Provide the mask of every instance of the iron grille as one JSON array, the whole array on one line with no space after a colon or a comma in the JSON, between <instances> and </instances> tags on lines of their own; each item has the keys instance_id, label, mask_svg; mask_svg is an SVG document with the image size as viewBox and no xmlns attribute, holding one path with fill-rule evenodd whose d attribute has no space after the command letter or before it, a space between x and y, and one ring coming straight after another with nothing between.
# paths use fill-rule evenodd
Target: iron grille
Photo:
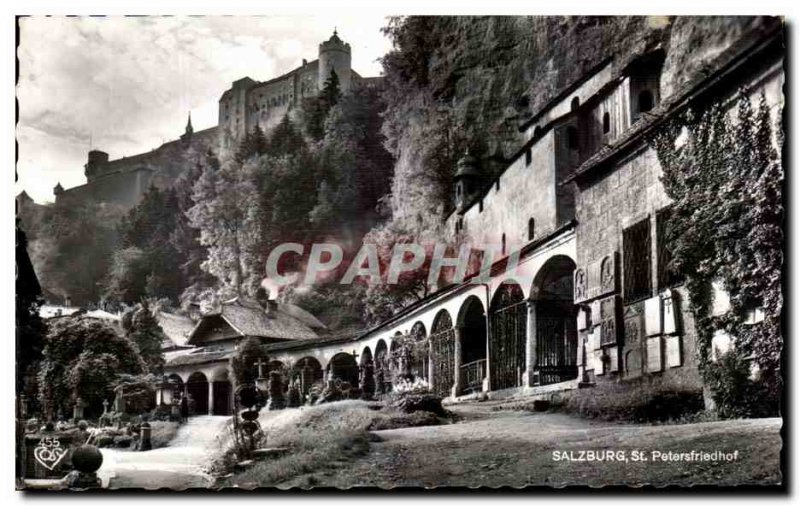
<instances>
[{"instance_id":1,"label":"iron grille","mask_svg":"<svg viewBox=\"0 0 800 506\"><path fill-rule=\"evenodd\" d=\"M622 231L623 233L623 260L624 294L625 302L632 302L651 296L651 250L650 221L649 217Z\"/></svg>"},{"instance_id":2,"label":"iron grille","mask_svg":"<svg viewBox=\"0 0 800 506\"><path fill-rule=\"evenodd\" d=\"M537 355L536 370L538 374L540 385L556 383L577 377L577 332L575 320L559 303L537 302L536 333L536 351Z\"/></svg>"},{"instance_id":3,"label":"iron grille","mask_svg":"<svg viewBox=\"0 0 800 506\"><path fill-rule=\"evenodd\" d=\"M491 385L493 390L522 386L522 376L525 366L525 349L527 318L527 304L524 299L507 306L494 310L491 316L490 363L490 371Z\"/></svg>"}]
</instances>

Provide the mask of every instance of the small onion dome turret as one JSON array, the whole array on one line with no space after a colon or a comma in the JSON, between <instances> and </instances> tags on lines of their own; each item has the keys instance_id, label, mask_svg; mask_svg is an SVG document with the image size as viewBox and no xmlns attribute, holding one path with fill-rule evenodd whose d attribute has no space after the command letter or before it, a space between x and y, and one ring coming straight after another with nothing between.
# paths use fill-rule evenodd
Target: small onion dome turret
<instances>
[{"instance_id":1,"label":"small onion dome turret","mask_svg":"<svg viewBox=\"0 0 800 506\"><path fill-rule=\"evenodd\" d=\"M455 175L456 179L467 177L475 178L480 177L480 172L478 168L478 162L476 158L469 153L469 149L467 149L464 155L457 163L457 169Z\"/></svg>"}]
</instances>

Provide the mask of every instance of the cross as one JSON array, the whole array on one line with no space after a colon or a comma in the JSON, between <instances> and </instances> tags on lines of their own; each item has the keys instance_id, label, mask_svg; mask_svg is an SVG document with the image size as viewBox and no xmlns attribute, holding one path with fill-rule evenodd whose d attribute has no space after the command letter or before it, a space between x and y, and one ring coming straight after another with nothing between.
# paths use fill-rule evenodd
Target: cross
<instances>
[{"instance_id":1,"label":"cross","mask_svg":"<svg viewBox=\"0 0 800 506\"><path fill-rule=\"evenodd\" d=\"M260 378L264 378L264 373L263 369L267 364L263 361L264 360L260 358L254 363L258 368L258 377Z\"/></svg>"}]
</instances>

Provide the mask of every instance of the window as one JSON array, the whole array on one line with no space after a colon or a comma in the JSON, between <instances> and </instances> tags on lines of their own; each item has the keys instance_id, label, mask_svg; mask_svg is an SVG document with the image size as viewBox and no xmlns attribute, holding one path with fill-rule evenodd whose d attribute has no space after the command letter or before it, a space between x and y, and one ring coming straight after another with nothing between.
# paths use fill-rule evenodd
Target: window
<instances>
[{"instance_id":1,"label":"window","mask_svg":"<svg viewBox=\"0 0 800 506\"><path fill-rule=\"evenodd\" d=\"M534 218L530 218L528 221L528 240L533 240L535 236L535 222Z\"/></svg>"},{"instance_id":2,"label":"window","mask_svg":"<svg viewBox=\"0 0 800 506\"><path fill-rule=\"evenodd\" d=\"M506 254L506 237L505 233L502 234L501 243L501 254L504 255Z\"/></svg>"},{"instance_id":3,"label":"window","mask_svg":"<svg viewBox=\"0 0 800 506\"><path fill-rule=\"evenodd\" d=\"M604 112L602 121L603 125L603 133L607 135L610 131L610 116L608 112Z\"/></svg>"},{"instance_id":4,"label":"window","mask_svg":"<svg viewBox=\"0 0 800 506\"><path fill-rule=\"evenodd\" d=\"M638 100L638 107L639 113L643 113L652 110L654 104L654 100L653 93L649 90L644 90L639 93Z\"/></svg>"},{"instance_id":5,"label":"window","mask_svg":"<svg viewBox=\"0 0 800 506\"><path fill-rule=\"evenodd\" d=\"M534 130L533 134L533 138L538 138L541 136L542 132L542 131L541 127L537 125Z\"/></svg>"},{"instance_id":6,"label":"window","mask_svg":"<svg viewBox=\"0 0 800 506\"><path fill-rule=\"evenodd\" d=\"M649 217L622 231L623 233L623 265L624 287L624 299L626 303L640 300L651 295L651 250L650 221Z\"/></svg>"},{"instance_id":7,"label":"window","mask_svg":"<svg viewBox=\"0 0 800 506\"><path fill-rule=\"evenodd\" d=\"M683 278L681 274L670 265L672 258L671 252L667 246L669 242L671 235L669 227L669 222L672 212L672 208L665 208L656 212L656 237L657 247L658 289L664 289L674 286L683 282Z\"/></svg>"},{"instance_id":8,"label":"window","mask_svg":"<svg viewBox=\"0 0 800 506\"><path fill-rule=\"evenodd\" d=\"M574 126L569 126L566 131L567 135L567 143L568 149L573 150L577 150L579 145L578 136L578 129Z\"/></svg>"},{"instance_id":9,"label":"window","mask_svg":"<svg viewBox=\"0 0 800 506\"><path fill-rule=\"evenodd\" d=\"M531 149L527 149L525 153L525 160L526 166L529 166L531 164L532 160L532 154Z\"/></svg>"},{"instance_id":10,"label":"window","mask_svg":"<svg viewBox=\"0 0 800 506\"><path fill-rule=\"evenodd\" d=\"M580 105L580 100L577 96L572 99L570 109L571 107L571 111L577 111Z\"/></svg>"}]
</instances>

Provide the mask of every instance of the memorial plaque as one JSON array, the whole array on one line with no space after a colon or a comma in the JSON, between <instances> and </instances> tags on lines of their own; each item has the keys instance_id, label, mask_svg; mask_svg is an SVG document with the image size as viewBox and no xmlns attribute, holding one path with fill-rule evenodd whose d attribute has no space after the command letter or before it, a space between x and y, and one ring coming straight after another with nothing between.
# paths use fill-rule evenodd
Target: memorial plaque
<instances>
[{"instance_id":1,"label":"memorial plaque","mask_svg":"<svg viewBox=\"0 0 800 506\"><path fill-rule=\"evenodd\" d=\"M624 335L624 342L627 344L639 343L641 339L643 330L643 303L636 303L625 307L623 315Z\"/></svg>"},{"instance_id":2,"label":"memorial plaque","mask_svg":"<svg viewBox=\"0 0 800 506\"><path fill-rule=\"evenodd\" d=\"M662 340L660 336L647 338L646 346L647 354L647 371L651 373L656 372L661 372L663 368Z\"/></svg>"},{"instance_id":3,"label":"memorial plaque","mask_svg":"<svg viewBox=\"0 0 800 506\"><path fill-rule=\"evenodd\" d=\"M636 349L630 350L625 353L625 357L624 366L625 376L631 378L640 376L642 373L642 356L641 352L638 348Z\"/></svg>"},{"instance_id":4,"label":"memorial plaque","mask_svg":"<svg viewBox=\"0 0 800 506\"><path fill-rule=\"evenodd\" d=\"M618 341L617 332L617 297L613 296L600 301L600 329L601 327L600 342L601 346L616 345Z\"/></svg>"},{"instance_id":5,"label":"memorial plaque","mask_svg":"<svg viewBox=\"0 0 800 506\"><path fill-rule=\"evenodd\" d=\"M577 329L580 331L586 330L589 325L588 311L584 309L579 309L577 317Z\"/></svg>"},{"instance_id":6,"label":"memorial plaque","mask_svg":"<svg viewBox=\"0 0 800 506\"><path fill-rule=\"evenodd\" d=\"M645 315L645 335L648 336L659 335L662 333L661 322L661 298L657 296L648 299L644 301Z\"/></svg>"},{"instance_id":7,"label":"memorial plaque","mask_svg":"<svg viewBox=\"0 0 800 506\"><path fill-rule=\"evenodd\" d=\"M606 349L607 354L608 358L608 372L618 372L619 368L619 363L618 348L617 346L613 346Z\"/></svg>"},{"instance_id":8,"label":"memorial plaque","mask_svg":"<svg viewBox=\"0 0 800 506\"><path fill-rule=\"evenodd\" d=\"M716 361L722 356L729 351L733 344L732 337L724 329L719 329L714 332L712 339L712 350L711 357L712 361Z\"/></svg>"},{"instance_id":9,"label":"memorial plaque","mask_svg":"<svg viewBox=\"0 0 800 506\"><path fill-rule=\"evenodd\" d=\"M594 371L595 375L602 375L606 372L604 370L603 355L604 355L603 350L595 350L593 353Z\"/></svg>"},{"instance_id":10,"label":"memorial plaque","mask_svg":"<svg viewBox=\"0 0 800 506\"><path fill-rule=\"evenodd\" d=\"M667 366L668 368L679 367L682 365L681 354L681 336L670 336L665 339L666 343L666 350Z\"/></svg>"},{"instance_id":11,"label":"memorial plaque","mask_svg":"<svg viewBox=\"0 0 800 506\"><path fill-rule=\"evenodd\" d=\"M670 290L666 290L661 296L662 300L663 320L663 333L667 335L677 333L677 312L679 309L678 301L675 293Z\"/></svg>"},{"instance_id":12,"label":"memorial plaque","mask_svg":"<svg viewBox=\"0 0 800 506\"><path fill-rule=\"evenodd\" d=\"M575 284L574 293L574 302L577 303L587 300L587 277L585 269L577 269L575 272L574 286Z\"/></svg>"}]
</instances>

